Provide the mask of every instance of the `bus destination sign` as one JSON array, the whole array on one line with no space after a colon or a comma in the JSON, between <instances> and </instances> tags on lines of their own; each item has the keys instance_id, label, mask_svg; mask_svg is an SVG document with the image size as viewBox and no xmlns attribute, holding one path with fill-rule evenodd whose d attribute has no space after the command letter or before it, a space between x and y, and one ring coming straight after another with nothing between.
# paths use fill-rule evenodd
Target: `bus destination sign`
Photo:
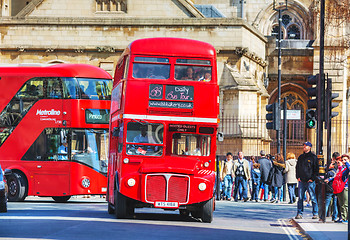
<instances>
[{"instance_id":1,"label":"bus destination sign","mask_svg":"<svg viewBox=\"0 0 350 240\"><path fill-rule=\"evenodd\" d=\"M194 87L192 86L168 85L150 84L149 91L149 107L173 108L189 109L193 109L194 91Z\"/></svg>"},{"instance_id":2,"label":"bus destination sign","mask_svg":"<svg viewBox=\"0 0 350 240\"><path fill-rule=\"evenodd\" d=\"M109 113L110 113L109 109L86 109L85 111L86 123L91 124L108 124L109 122Z\"/></svg>"},{"instance_id":3,"label":"bus destination sign","mask_svg":"<svg viewBox=\"0 0 350 240\"><path fill-rule=\"evenodd\" d=\"M172 132L196 132L196 125L182 124L169 124L169 131Z\"/></svg>"}]
</instances>

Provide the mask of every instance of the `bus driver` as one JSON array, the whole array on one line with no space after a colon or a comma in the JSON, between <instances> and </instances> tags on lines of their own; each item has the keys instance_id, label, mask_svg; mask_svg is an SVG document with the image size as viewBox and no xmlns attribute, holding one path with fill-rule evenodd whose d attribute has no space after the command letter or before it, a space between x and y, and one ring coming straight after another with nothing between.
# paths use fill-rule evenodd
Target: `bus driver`
<instances>
[{"instance_id":1,"label":"bus driver","mask_svg":"<svg viewBox=\"0 0 350 240\"><path fill-rule=\"evenodd\" d=\"M147 134L147 126L143 125L141 125L140 128L140 134L133 139L133 142L136 143L149 143L148 137Z\"/></svg>"}]
</instances>

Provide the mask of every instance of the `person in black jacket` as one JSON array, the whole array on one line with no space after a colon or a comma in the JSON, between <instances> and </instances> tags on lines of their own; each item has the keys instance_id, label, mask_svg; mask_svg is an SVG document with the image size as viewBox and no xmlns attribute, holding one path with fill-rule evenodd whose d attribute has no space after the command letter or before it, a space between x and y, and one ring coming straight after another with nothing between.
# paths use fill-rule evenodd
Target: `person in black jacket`
<instances>
[{"instance_id":1,"label":"person in black jacket","mask_svg":"<svg viewBox=\"0 0 350 240\"><path fill-rule=\"evenodd\" d=\"M299 156L298 161L296 167L296 177L298 181L299 185L299 197L297 207L297 214L296 219L301 219L302 217L304 205L303 204L305 193L307 191L309 192L312 203L312 207L313 219L318 219L318 207L316 195L315 191L316 185L315 181L317 178L319 171L317 156L311 152L312 144L309 142L305 142L303 145L303 151L304 153Z\"/></svg>"}]
</instances>

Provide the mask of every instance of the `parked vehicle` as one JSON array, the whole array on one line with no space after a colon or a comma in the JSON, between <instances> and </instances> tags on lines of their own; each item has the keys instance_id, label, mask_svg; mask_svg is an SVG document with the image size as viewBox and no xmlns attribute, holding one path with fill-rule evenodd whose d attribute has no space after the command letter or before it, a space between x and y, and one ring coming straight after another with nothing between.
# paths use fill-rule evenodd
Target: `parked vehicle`
<instances>
[{"instance_id":1,"label":"parked vehicle","mask_svg":"<svg viewBox=\"0 0 350 240\"><path fill-rule=\"evenodd\" d=\"M11 173L13 172L9 169L5 169L5 171L2 170L1 165L0 166L0 212L7 212L7 206L8 192L8 188L5 175L6 176L13 174Z\"/></svg>"}]
</instances>

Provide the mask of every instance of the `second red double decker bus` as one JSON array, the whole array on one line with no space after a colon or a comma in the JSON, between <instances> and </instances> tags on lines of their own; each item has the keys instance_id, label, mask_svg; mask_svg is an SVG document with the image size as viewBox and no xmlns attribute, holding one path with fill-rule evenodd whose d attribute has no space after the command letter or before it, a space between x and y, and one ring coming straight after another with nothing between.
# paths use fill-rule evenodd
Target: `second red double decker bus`
<instances>
[{"instance_id":1,"label":"second red double decker bus","mask_svg":"<svg viewBox=\"0 0 350 240\"><path fill-rule=\"evenodd\" d=\"M112 77L106 72L98 67L82 64L58 64L50 66L32 66L0 67L0 163L2 167L12 169L12 175L8 177L9 195L9 201L23 201L28 195L53 197L54 201L65 202L73 195L106 194L107 181L108 131L111 91L112 87Z\"/></svg>"},{"instance_id":2,"label":"second red double decker bus","mask_svg":"<svg viewBox=\"0 0 350 240\"><path fill-rule=\"evenodd\" d=\"M124 218L134 213L134 209L140 207L150 207L179 210L181 214L189 214L206 222L211 222L213 217L214 201L216 136L218 123L218 114L219 104L216 63L216 50L209 44L195 40L172 38L153 38L134 41L128 46L120 58L116 70L112 94L110 125L110 150L108 172L108 184L107 197L109 213L115 213L117 218Z\"/></svg>"}]
</instances>

